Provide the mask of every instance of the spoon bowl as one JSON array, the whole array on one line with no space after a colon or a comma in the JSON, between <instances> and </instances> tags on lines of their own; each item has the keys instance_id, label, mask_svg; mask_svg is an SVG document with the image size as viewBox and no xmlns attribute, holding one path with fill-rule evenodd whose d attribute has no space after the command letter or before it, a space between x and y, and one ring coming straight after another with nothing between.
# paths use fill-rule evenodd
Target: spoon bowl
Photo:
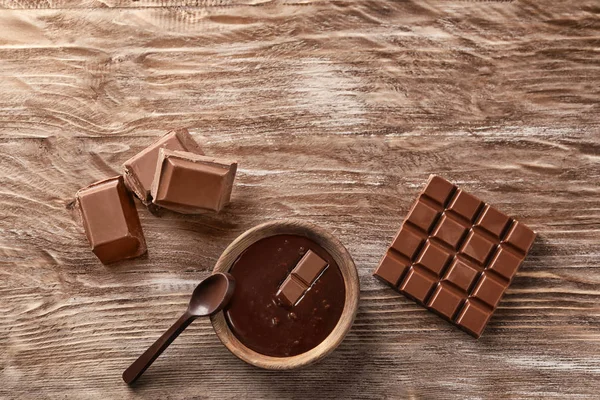
<instances>
[{"instance_id":1,"label":"spoon bowl","mask_svg":"<svg viewBox=\"0 0 600 400\"><path fill-rule=\"evenodd\" d=\"M188 308L189 313L197 317L210 316L222 310L230 301L234 292L235 282L233 276L228 273L216 273L203 280L195 289L190 300Z\"/></svg>"}]
</instances>

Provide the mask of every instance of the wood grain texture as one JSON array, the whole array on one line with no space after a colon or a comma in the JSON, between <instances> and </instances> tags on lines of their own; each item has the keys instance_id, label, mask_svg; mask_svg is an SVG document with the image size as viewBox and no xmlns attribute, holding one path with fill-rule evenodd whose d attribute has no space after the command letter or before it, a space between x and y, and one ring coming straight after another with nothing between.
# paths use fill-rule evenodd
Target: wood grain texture
<instances>
[{"instance_id":1,"label":"wood grain texture","mask_svg":"<svg viewBox=\"0 0 600 400\"><path fill-rule=\"evenodd\" d=\"M214 1L149 2L4 0L0 5L0 78L0 398L358 398L597 398L600 391L600 74L600 5L597 0L488 2L442 1L267 2L256 5ZM121 372L176 319L196 284L209 273L222 251L240 232L270 219L290 217L311 221L334 233L352 253L361 279L361 300L356 322L340 348L322 362L303 370L283 372L262 371L242 363L221 345L208 321L196 321L130 389L120 379ZM534 228L540 236L480 340L473 339L379 283L370 275L430 172L439 174ZM186 126L207 153L240 161L232 204L220 215L186 216L164 211L158 218L137 204L149 249L148 256L104 268L92 254L72 208L77 189L121 171L121 163L169 129Z\"/></svg>"}]
</instances>

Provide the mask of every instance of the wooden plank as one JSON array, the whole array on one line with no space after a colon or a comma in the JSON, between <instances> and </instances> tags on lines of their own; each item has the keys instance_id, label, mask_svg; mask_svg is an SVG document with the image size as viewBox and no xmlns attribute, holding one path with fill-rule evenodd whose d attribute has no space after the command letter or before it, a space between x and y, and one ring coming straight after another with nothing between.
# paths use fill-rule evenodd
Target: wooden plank
<instances>
[{"instance_id":1,"label":"wooden plank","mask_svg":"<svg viewBox=\"0 0 600 400\"><path fill-rule=\"evenodd\" d=\"M600 272L598 268L600 229L600 9L596 1L568 2L316 2L302 6L275 2L258 7L219 7L226 3L163 3L80 3L66 2L3 2L0 18L0 256L0 397L151 398L367 398L596 397L600 389ZM198 321L151 367L134 390L121 383L120 373L177 317L196 283L207 275L226 245L246 229L267 220L292 217L314 222L338 236L354 256L361 280L361 304L355 325L339 349L317 366L286 374L255 370L231 356L214 335L208 321ZM482 338L477 341L378 283L370 275L426 179L434 171L538 230L539 239ZM232 205L219 215L185 216L164 211L158 218L137 204L149 249L149 256L104 268L90 252L72 203L76 189L120 171L121 163L170 128L186 125L207 153L240 160Z\"/></svg>"},{"instance_id":2,"label":"wooden plank","mask_svg":"<svg viewBox=\"0 0 600 400\"><path fill-rule=\"evenodd\" d=\"M62 10L73 9L96 9L109 8L113 9L156 8L183 7L224 7L244 5L248 5L253 6L267 4L272 0L85 0L81 1L71 0L0 0L0 9L24 10L45 9L58 9ZM301 0L297 3L303 2Z\"/></svg>"}]
</instances>

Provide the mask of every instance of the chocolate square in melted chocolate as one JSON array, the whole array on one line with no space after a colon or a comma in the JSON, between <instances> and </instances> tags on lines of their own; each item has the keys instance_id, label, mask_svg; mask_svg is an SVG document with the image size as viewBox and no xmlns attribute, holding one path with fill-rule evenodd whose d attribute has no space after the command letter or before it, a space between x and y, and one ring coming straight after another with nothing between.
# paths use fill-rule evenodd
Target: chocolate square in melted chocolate
<instances>
[{"instance_id":1,"label":"chocolate square in melted chocolate","mask_svg":"<svg viewBox=\"0 0 600 400\"><path fill-rule=\"evenodd\" d=\"M373 275L387 283L397 290L476 337L480 336L531 247L536 236L535 232L522 223L510 218L498 210L440 177L432 175Z\"/></svg>"},{"instance_id":2,"label":"chocolate square in melted chocolate","mask_svg":"<svg viewBox=\"0 0 600 400\"><path fill-rule=\"evenodd\" d=\"M318 277L325 268L327 267L328 263L311 250L308 250L298 263L292 272L292 275L302 281L306 286L310 286Z\"/></svg>"},{"instance_id":3,"label":"chocolate square in melted chocolate","mask_svg":"<svg viewBox=\"0 0 600 400\"><path fill-rule=\"evenodd\" d=\"M289 275L282 284L277 293L276 297L282 305L290 307L296 304L304 294L308 287L306 284L298 280L291 275Z\"/></svg>"},{"instance_id":4,"label":"chocolate square in melted chocolate","mask_svg":"<svg viewBox=\"0 0 600 400\"><path fill-rule=\"evenodd\" d=\"M289 276L284 281L277 292L276 297L282 305L293 306L300 300L307 290L316 280L328 265L327 261L318 256L314 251L308 250L296 265Z\"/></svg>"}]
</instances>

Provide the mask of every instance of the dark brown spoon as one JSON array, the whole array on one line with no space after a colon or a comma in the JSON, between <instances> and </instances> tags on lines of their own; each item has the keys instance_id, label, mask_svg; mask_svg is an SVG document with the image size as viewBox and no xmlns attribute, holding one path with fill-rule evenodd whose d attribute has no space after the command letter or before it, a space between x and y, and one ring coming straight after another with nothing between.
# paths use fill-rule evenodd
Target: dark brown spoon
<instances>
[{"instance_id":1,"label":"dark brown spoon","mask_svg":"<svg viewBox=\"0 0 600 400\"><path fill-rule=\"evenodd\" d=\"M184 331L196 318L210 316L222 310L230 301L234 291L235 285L235 280L233 276L227 273L215 273L198 284L193 293L186 312L153 344L135 361L124 371L122 377L127 384L131 384L143 374L143 373L170 344Z\"/></svg>"}]
</instances>

